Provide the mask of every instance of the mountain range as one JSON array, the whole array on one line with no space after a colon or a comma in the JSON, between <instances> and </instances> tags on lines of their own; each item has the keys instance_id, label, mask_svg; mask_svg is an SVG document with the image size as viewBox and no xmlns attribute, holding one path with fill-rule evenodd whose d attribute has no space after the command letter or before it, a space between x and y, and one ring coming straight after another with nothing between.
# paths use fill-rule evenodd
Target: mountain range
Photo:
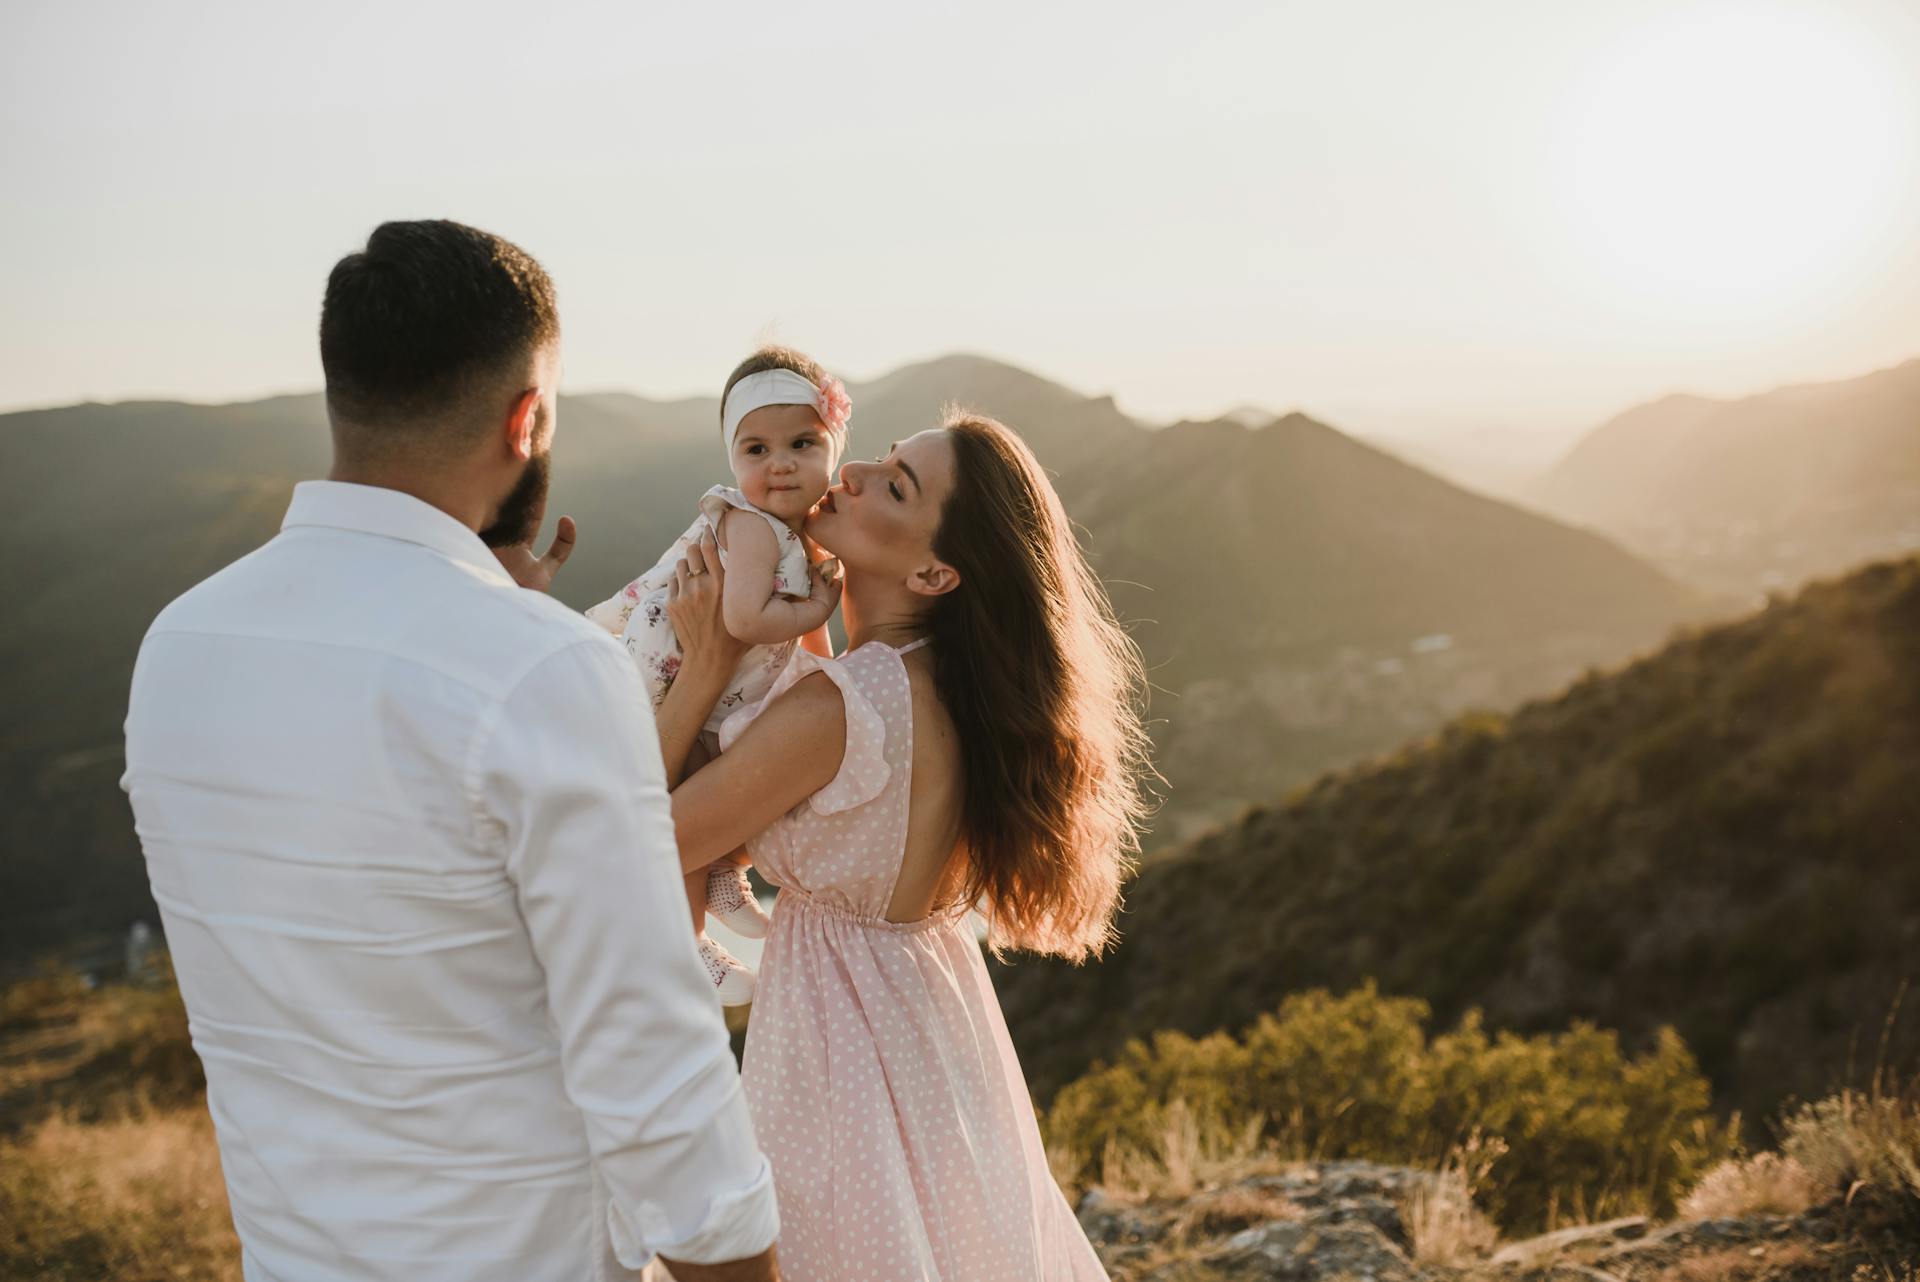
<instances>
[{"instance_id":1,"label":"mountain range","mask_svg":"<svg viewBox=\"0 0 1920 1282\"><path fill-rule=\"evenodd\" d=\"M1046 465L1152 669L1154 734L1169 793L1149 844L1165 849L1333 766L1382 751L1468 707L1506 707L1657 644L1676 626L1727 612L1732 601L1679 582L1603 537L1458 487L1300 414L1262 424L1196 421L1153 430L1124 416L1109 397L1087 397L1005 364L960 355L913 366L855 387L854 450L870 454L929 424L950 401L1000 416L1023 433ZM173 595L273 536L294 482L326 472L329 449L321 398L310 394L221 407L145 401L0 415L0 490L12 514L15 554L0 570L10 621L0 639L0 850L0 958L18 958L151 914L136 842L118 789L120 721L133 656L147 623ZM556 445L552 513L578 517L582 542L556 593L576 608L600 599L650 561L689 518L691 499L725 474L713 398L660 401L609 392L565 398Z\"/></svg>"},{"instance_id":2,"label":"mountain range","mask_svg":"<svg viewBox=\"0 0 1920 1282\"><path fill-rule=\"evenodd\" d=\"M1836 573L1874 557L1920 549L1920 358L1895 367L1840 381L1781 388L1761 395L1725 400L1678 394L1630 410L1594 429L1542 477L1517 491L1521 501L1547 514L1606 533L1681 578L1716 589L1748 593L1790 589L1812 577Z\"/></svg>"}]
</instances>

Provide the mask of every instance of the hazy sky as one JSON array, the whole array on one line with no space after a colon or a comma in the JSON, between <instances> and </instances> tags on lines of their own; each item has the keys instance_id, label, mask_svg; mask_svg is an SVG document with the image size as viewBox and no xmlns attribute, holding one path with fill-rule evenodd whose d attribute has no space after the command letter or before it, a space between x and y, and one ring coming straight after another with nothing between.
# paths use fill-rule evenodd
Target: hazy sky
<instances>
[{"instance_id":1,"label":"hazy sky","mask_svg":"<svg viewBox=\"0 0 1920 1282\"><path fill-rule=\"evenodd\" d=\"M86 3L7 0L1 19L0 408L153 395L228 400L319 385L315 324L326 270L383 218L451 216L509 236L546 262L562 293L568 388L713 394L731 365L763 336L794 342L853 378L958 349L1004 357L1153 419L1208 415L1241 403L1304 409L1352 430L1418 432L1486 425L1566 430L1673 389L1729 394L1864 372L1920 353L1920 10L1913 0L1781 0L1762 3L1347 0L1342 3L823 5Z\"/></svg>"}]
</instances>

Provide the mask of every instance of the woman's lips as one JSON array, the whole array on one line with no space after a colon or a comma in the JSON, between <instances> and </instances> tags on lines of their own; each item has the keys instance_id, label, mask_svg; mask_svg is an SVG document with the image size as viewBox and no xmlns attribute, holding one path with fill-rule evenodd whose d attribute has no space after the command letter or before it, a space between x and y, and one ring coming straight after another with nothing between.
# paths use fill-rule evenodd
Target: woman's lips
<instances>
[{"instance_id":1,"label":"woman's lips","mask_svg":"<svg viewBox=\"0 0 1920 1282\"><path fill-rule=\"evenodd\" d=\"M835 509L834 504L834 499L832 491L827 491L816 506L817 511L832 513Z\"/></svg>"}]
</instances>

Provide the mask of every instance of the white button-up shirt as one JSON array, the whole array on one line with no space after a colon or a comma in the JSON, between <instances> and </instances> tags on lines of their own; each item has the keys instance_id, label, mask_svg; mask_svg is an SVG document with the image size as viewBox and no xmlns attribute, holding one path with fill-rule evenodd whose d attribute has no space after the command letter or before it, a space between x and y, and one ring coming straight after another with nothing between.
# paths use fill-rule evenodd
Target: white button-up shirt
<instances>
[{"instance_id":1,"label":"white button-up shirt","mask_svg":"<svg viewBox=\"0 0 1920 1282\"><path fill-rule=\"evenodd\" d=\"M127 787L200 1057L248 1279L556 1282L624 1275L656 1253L697 1263L752 1257L778 1232L769 1167L756 1144L715 994L694 949L650 702L622 648L597 626L541 594L518 589L474 533L443 512L398 491L332 482L299 485L279 537L177 599L155 621L139 652L127 725Z\"/></svg>"}]
</instances>

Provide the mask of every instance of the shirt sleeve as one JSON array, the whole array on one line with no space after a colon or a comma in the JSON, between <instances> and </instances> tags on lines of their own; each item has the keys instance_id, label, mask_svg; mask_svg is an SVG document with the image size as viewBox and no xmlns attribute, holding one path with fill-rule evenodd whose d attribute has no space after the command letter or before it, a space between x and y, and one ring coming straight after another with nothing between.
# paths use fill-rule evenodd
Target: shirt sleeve
<instances>
[{"instance_id":1,"label":"shirt sleeve","mask_svg":"<svg viewBox=\"0 0 1920 1282\"><path fill-rule=\"evenodd\" d=\"M715 991L698 958L687 907L651 702L617 642L587 638L537 663L511 693L478 743L474 785L484 818L505 845L507 864L546 984L560 1043L565 1089L583 1116L593 1155L609 1193L610 1232L616 1255L627 1268L641 1268L654 1253L697 1264L749 1258L769 1247L779 1231L769 1164L757 1146Z\"/></svg>"}]
</instances>

